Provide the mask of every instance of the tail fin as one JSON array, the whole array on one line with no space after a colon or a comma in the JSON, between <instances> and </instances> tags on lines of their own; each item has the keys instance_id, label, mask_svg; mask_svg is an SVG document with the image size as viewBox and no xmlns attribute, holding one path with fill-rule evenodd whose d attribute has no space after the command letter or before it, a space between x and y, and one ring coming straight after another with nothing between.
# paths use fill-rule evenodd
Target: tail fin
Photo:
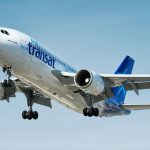
<instances>
[{"instance_id":1,"label":"tail fin","mask_svg":"<svg viewBox=\"0 0 150 150\"><path fill-rule=\"evenodd\" d=\"M114 97L107 100L108 103L112 103L118 105L122 105L124 102L126 94L126 91L124 87L122 86L118 86L120 87L116 87L112 88L112 91L114 95ZM125 58L116 71L115 74L131 74L133 69L134 64L134 60L129 56L126 56Z\"/></svg>"},{"instance_id":2,"label":"tail fin","mask_svg":"<svg viewBox=\"0 0 150 150\"><path fill-rule=\"evenodd\" d=\"M131 57L127 56L125 58L116 71L115 74L131 74L132 72L133 67L134 63L134 61Z\"/></svg>"}]
</instances>

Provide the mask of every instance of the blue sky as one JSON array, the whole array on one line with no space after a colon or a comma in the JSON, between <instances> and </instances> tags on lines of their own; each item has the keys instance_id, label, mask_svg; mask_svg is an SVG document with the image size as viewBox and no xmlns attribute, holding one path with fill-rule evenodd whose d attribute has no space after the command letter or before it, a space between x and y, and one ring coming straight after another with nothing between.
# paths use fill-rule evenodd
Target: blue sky
<instances>
[{"instance_id":1,"label":"blue sky","mask_svg":"<svg viewBox=\"0 0 150 150\"><path fill-rule=\"evenodd\" d=\"M132 72L146 74L150 73L150 5L150 1L143 0L126 0L122 1L118 0L52 0L28 0L24 1L18 0L0 0L0 26L10 27L24 32L32 36L38 40L77 68L88 68L100 73L113 73L119 64L126 55L132 56L136 61L134 71ZM129 116L125 116L109 118L86 118L81 115L69 110L53 101L53 110L41 106L35 105L33 110L38 110L39 114L39 119L35 121L22 120L21 114L24 109L27 109L25 96L21 94L17 94L17 98L13 98L10 103L4 102L0 102L0 149L7 150L47 150L51 149L56 150L101 150L150 150L150 145L149 141L150 137L150 111L138 111L134 112ZM134 104L150 104L150 90L140 91L140 96L136 96L134 92L129 92L126 98L126 103ZM0 79L4 79L6 77L1 73Z\"/></svg>"}]
</instances>

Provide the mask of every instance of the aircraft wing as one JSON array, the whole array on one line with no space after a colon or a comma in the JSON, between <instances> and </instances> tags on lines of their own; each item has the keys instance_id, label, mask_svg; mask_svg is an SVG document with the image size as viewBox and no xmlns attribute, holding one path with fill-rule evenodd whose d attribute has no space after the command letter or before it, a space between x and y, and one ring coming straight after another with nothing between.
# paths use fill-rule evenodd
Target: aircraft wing
<instances>
[{"instance_id":1,"label":"aircraft wing","mask_svg":"<svg viewBox=\"0 0 150 150\"><path fill-rule=\"evenodd\" d=\"M130 110L141 110L150 109L150 105L123 105L123 108Z\"/></svg>"},{"instance_id":2,"label":"aircraft wing","mask_svg":"<svg viewBox=\"0 0 150 150\"><path fill-rule=\"evenodd\" d=\"M126 75L122 74L103 74L99 75L104 79L104 81L110 85L110 87L114 87L123 85L127 91L129 90L133 90L137 93L135 94L139 94L138 91L138 90L145 89L150 89L150 75L128 75L124 74Z\"/></svg>"},{"instance_id":3,"label":"aircraft wing","mask_svg":"<svg viewBox=\"0 0 150 150\"><path fill-rule=\"evenodd\" d=\"M124 74L101 74L100 76L105 80L107 80L111 82L114 86L119 86L123 84L124 83L128 83L130 82L137 83L141 82L139 83L144 82L150 82L150 75L136 75L130 74L132 75Z\"/></svg>"},{"instance_id":4,"label":"aircraft wing","mask_svg":"<svg viewBox=\"0 0 150 150\"><path fill-rule=\"evenodd\" d=\"M127 91L134 90L138 95L138 90L145 89L150 89L150 75L137 75L129 74L131 75L127 74L100 74L100 75L103 79L105 82L105 83L108 88L112 88L114 87L123 85ZM58 73L57 71L58 78L61 79L62 77L62 82L66 82L64 83L69 86L73 86L75 89L74 80L75 73L64 72L60 72Z\"/></svg>"}]
</instances>

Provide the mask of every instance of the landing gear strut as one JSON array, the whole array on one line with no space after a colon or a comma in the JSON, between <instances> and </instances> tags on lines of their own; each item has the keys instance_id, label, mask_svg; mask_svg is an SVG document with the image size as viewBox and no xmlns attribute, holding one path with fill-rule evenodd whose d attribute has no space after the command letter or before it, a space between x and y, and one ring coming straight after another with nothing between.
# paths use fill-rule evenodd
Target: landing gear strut
<instances>
[{"instance_id":1,"label":"landing gear strut","mask_svg":"<svg viewBox=\"0 0 150 150\"><path fill-rule=\"evenodd\" d=\"M86 116L92 117L93 116L97 116L95 117L99 116L99 112L98 108L92 108L94 107L86 108L86 106L83 110L83 115Z\"/></svg>"},{"instance_id":2,"label":"landing gear strut","mask_svg":"<svg viewBox=\"0 0 150 150\"><path fill-rule=\"evenodd\" d=\"M38 112L37 111L33 111L32 107L33 105L32 99L33 93L33 91L29 90L29 92L28 90L26 94L27 100L27 102L29 109L28 111L24 110L22 113L22 118L25 119L31 120L32 119L36 119L34 120L38 119Z\"/></svg>"}]
</instances>

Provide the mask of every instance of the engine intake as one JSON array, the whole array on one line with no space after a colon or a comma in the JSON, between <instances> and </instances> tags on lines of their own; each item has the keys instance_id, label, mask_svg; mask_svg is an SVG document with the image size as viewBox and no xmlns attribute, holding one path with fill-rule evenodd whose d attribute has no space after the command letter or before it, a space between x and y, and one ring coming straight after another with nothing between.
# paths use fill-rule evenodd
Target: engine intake
<instances>
[{"instance_id":1,"label":"engine intake","mask_svg":"<svg viewBox=\"0 0 150 150\"><path fill-rule=\"evenodd\" d=\"M93 95L97 95L96 96L100 94L104 91L105 87L104 81L103 80L101 76L92 71L84 69L83 69L79 71L78 71L75 76L74 79L75 84L81 89L85 92L89 93Z\"/></svg>"}]
</instances>

